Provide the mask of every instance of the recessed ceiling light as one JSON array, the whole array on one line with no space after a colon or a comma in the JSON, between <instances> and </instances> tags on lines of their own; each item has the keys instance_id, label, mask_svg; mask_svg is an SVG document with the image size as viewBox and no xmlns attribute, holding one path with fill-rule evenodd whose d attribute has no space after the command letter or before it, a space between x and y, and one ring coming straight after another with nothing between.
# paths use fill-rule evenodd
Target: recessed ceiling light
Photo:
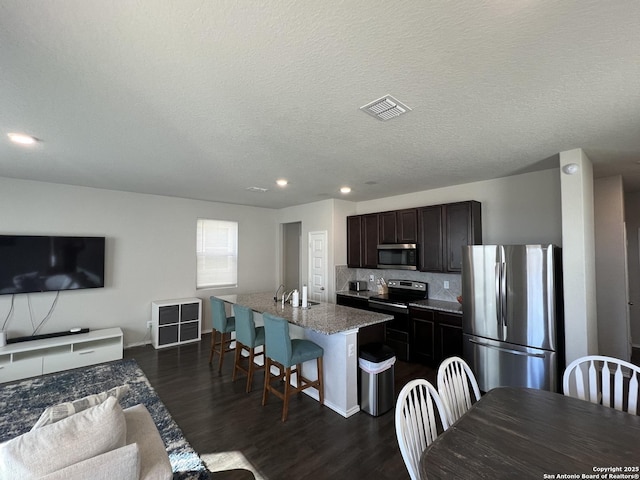
<instances>
[{"instance_id":1,"label":"recessed ceiling light","mask_svg":"<svg viewBox=\"0 0 640 480\"><path fill-rule=\"evenodd\" d=\"M344 194L347 194L351 192L351 188L346 186L340 188L340 192Z\"/></svg>"},{"instance_id":2,"label":"recessed ceiling light","mask_svg":"<svg viewBox=\"0 0 640 480\"><path fill-rule=\"evenodd\" d=\"M285 187L288 183L289 182L285 179L280 179L276 180L277 185L281 187Z\"/></svg>"},{"instance_id":3,"label":"recessed ceiling light","mask_svg":"<svg viewBox=\"0 0 640 480\"><path fill-rule=\"evenodd\" d=\"M36 143L37 139L34 137L29 135L17 133L8 133L8 136L11 141L15 143L26 145L31 145Z\"/></svg>"}]
</instances>

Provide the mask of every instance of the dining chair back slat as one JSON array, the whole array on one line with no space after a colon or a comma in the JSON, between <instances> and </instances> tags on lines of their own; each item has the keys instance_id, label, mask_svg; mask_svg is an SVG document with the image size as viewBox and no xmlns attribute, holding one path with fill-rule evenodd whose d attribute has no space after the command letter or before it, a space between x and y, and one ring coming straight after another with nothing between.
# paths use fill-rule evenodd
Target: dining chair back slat
<instances>
[{"instance_id":1,"label":"dining chair back slat","mask_svg":"<svg viewBox=\"0 0 640 480\"><path fill-rule=\"evenodd\" d=\"M579 358L570 363L565 370L563 377L563 391L565 395L570 396L636 415L638 414L638 392L640 371L639 367L623 360L605 356L592 355ZM585 368L587 372L587 377L582 373Z\"/></svg>"},{"instance_id":2,"label":"dining chair back slat","mask_svg":"<svg viewBox=\"0 0 640 480\"><path fill-rule=\"evenodd\" d=\"M443 431L449 427L446 409L437 391L429 381L422 379L417 379L411 381L404 386L397 399L395 411L395 420L396 434L400 450L407 469L412 480L419 480L419 466L421 454L437 437L440 432L438 428L438 419Z\"/></svg>"},{"instance_id":3,"label":"dining chair back slat","mask_svg":"<svg viewBox=\"0 0 640 480\"><path fill-rule=\"evenodd\" d=\"M437 386L439 394L447 411L449 424L451 424L457 420L471 408L472 404L480 398L480 393L476 378L471 369L465 361L458 357L451 357L446 359L440 364L437 375Z\"/></svg>"}]
</instances>

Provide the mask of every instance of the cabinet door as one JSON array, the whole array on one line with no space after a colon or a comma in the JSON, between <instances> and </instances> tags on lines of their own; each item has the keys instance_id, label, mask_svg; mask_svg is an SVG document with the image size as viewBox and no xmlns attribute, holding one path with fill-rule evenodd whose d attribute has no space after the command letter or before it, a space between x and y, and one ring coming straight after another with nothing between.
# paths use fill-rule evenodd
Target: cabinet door
<instances>
[{"instance_id":1,"label":"cabinet door","mask_svg":"<svg viewBox=\"0 0 640 480\"><path fill-rule=\"evenodd\" d=\"M446 271L451 272L461 272L462 266L462 245L481 244L480 202L470 201L448 204L445 206L446 212L446 240L445 259Z\"/></svg>"},{"instance_id":2,"label":"cabinet door","mask_svg":"<svg viewBox=\"0 0 640 480\"><path fill-rule=\"evenodd\" d=\"M434 364L436 360L436 325L434 312L429 310L414 310L411 314L410 322L411 334L411 360L414 361L429 364Z\"/></svg>"},{"instance_id":3,"label":"cabinet door","mask_svg":"<svg viewBox=\"0 0 640 480\"><path fill-rule=\"evenodd\" d=\"M400 210L396 212L396 237L397 243L417 243L418 237L418 222L417 209L406 209L404 210Z\"/></svg>"},{"instance_id":4,"label":"cabinet door","mask_svg":"<svg viewBox=\"0 0 640 480\"><path fill-rule=\"evenodd\" d=\"M396 216L395 210L390 212L383 212L378 214L379 228L379 243L384 244L393 244L397 243Z\"/></svg>"},{"instance_id":5,"label":"cabinet door","mask_svg":"<svg viewBox=\"0 0 640 480\"><path fill-rule=\"evenodd\" d=\"M443 237L442 214L442 205L426 207L418 209L419 227L419 269L423 271L443 272Z\"/></svg>"},{"instance_id":6,"label":"cabinet door","mask_svg":"<svg viewBox=\"0 0 640 480\"><path fill-rule=\"evenodd\" d=\"M377 268L377 246L379 242L379 233L378 214L368 214L362 216L362 234L363 238L362 253L362 267L367 268Z\"/></svg>"},{"instance_id":7,"label":"cabinet door","mask_svg":"<svg viewBox=\"0 0 640 480\"><path fill-rule=\"evenodd\" d=\"M362 243L361 226L361 216L349 216L347 219L347 263L348 267L355 268L361 267L361 247Z\"/></svg>"},{"instance_id":8,"label":"cabinet door","mask_svg":"<svg viewBox=\"0 0 640 480\"><path fill-rule=\"evenodd\" d=\"M458 314L452 314L440 312L436 312L436 321L438 325L437 329L438 335L438 362L452 356L463 357L463 339L462 316Z\"/></svg>"}]
</instances>

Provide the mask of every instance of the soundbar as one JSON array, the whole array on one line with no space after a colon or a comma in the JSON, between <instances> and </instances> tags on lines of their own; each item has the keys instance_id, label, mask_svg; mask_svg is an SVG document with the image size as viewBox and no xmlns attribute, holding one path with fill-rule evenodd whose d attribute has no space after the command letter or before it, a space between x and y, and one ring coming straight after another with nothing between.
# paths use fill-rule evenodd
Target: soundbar
<instances>
[{"instance_id":1,"label":"soundbar","mask_svg":"<svg viewBox=\"0 0 640 480\"><path fill-rule=\"evenodd\" d=\"M7 344L14 343L43 339L50 338L72 335L89 332L89 328L82 328L78 329L74 328L74 329L67 331L58 332L43 334L27 336L13 338L11 339L7 339Z\"/></svg>"}]
</instances>

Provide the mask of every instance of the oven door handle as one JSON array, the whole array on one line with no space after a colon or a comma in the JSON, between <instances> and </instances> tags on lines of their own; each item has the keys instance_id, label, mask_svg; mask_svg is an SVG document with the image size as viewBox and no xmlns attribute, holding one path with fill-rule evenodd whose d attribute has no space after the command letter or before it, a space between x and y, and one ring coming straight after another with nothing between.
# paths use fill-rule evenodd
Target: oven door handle
<instances>
[{"instance_id":1,"label":"oven door handle","mask_svg":"<svg viewBox=\"0 0 640 480\"><path fill-rule=\"evenodd\" d=\"M390 307L395 308L406 310L408 310L408 306L403 304L392 304L369 299L367 303L388 308Z\"/></svg>"}]
</instances>

